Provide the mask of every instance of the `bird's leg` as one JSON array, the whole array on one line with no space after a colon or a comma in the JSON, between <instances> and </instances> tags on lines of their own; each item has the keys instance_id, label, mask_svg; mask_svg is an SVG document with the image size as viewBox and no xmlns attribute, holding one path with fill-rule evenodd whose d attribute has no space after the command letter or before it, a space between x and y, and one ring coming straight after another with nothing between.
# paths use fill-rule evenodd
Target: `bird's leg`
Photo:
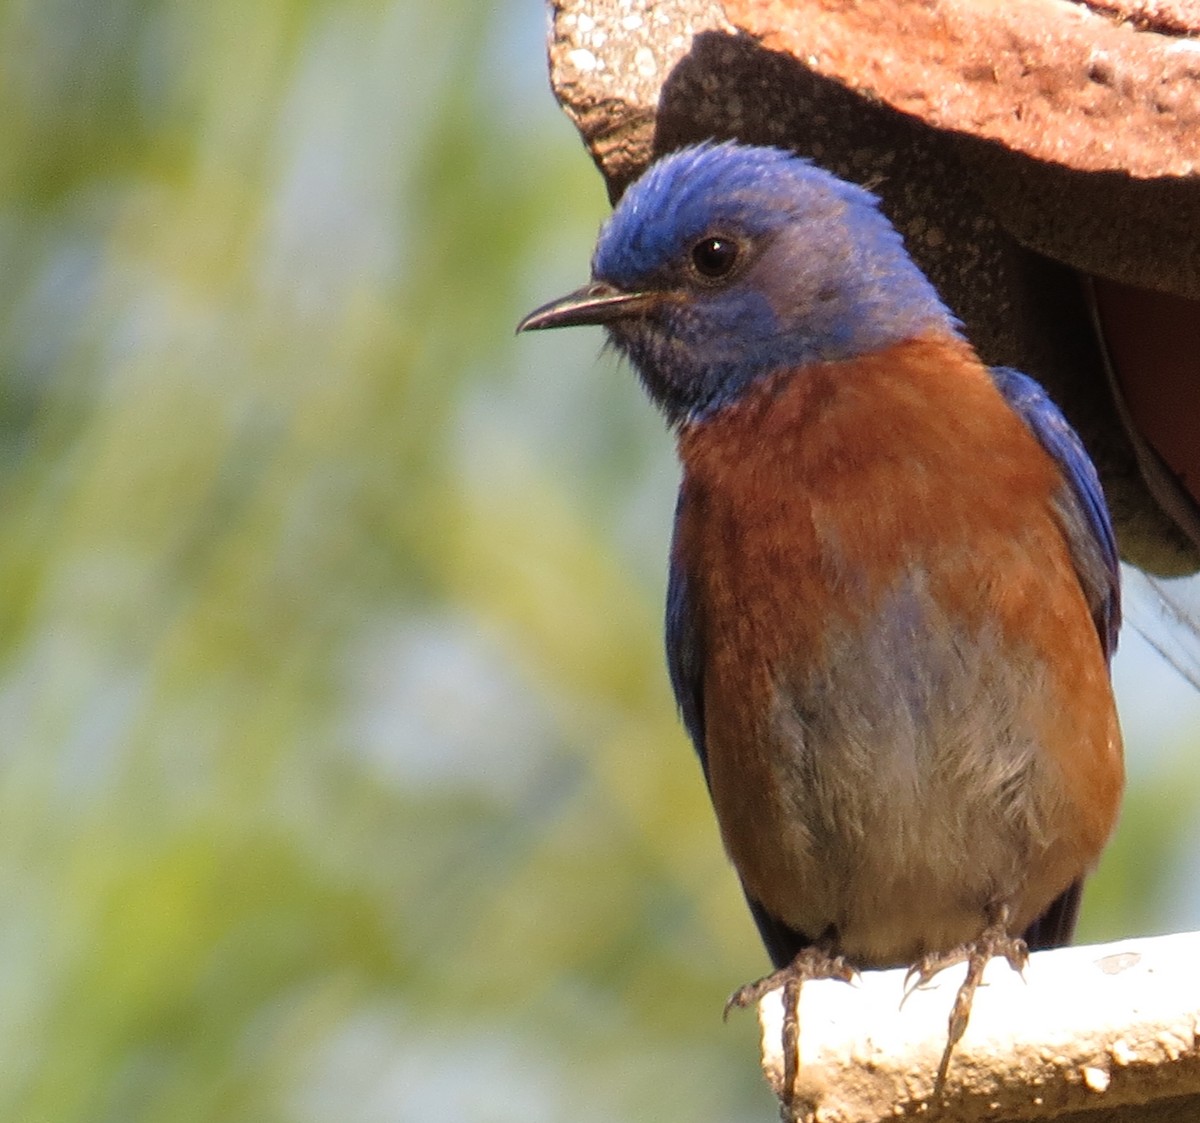
<instances>
[{"instance_id":1,"label":"bird's leg","mask_svg":"<svg viewBox=\"0 0 1200 1123\"><path fill-rule=\"evenodd\" d=\"M796 1118L795 1092L799 1066L799 1021L798 1017L801 981L793 975L784 982L782 995L783 1015L781 1034L781 1049L783 1061L783 1070L781 1096L781 1123L789 1123Z\"/></svg>"},{"instance_id":2,"label":"bird's leg","mask_svg":"<svg viewBox=\"0 0 1200 1123\"><path fill-rule=\"evenodd\" d=\"M802 982L824 979L839 979L846 982L852 982L857 973L843 956L833 954L826 946L819 944L802 949L789 964L736 990L726 1002L723 1016L727 1019L730 1009L747 1007L756 1003L770 991L782 987L783 1015L781 1046L784 1068L781 1094L786 1118L791 1118L798 1067L799 1024L798 1013Z\"/></svg>"},{"instance_id":3,"label":"bird's leg","mask_svg":"<svg viewBox=\"0 0 1200 1123\"><path fill-rule=\"evenodd\" d=\"M966 976L958 991L949 1017L947 1042L941 1058L933 1090L933 1098L938 1100L943 1092L952 1055L968 1024L974 996L987 963L994 957L1003 956L1017 973L1022 975L1028 959L1028 949L1024 940L1009 933L1010 908L1006 903L989 907L987 925L975 940L945 952L927 954L911 967L906 978L905 1000L916 989L926 985L943 969L963 962L967 964Z\"/></svg>"}]
</instances>

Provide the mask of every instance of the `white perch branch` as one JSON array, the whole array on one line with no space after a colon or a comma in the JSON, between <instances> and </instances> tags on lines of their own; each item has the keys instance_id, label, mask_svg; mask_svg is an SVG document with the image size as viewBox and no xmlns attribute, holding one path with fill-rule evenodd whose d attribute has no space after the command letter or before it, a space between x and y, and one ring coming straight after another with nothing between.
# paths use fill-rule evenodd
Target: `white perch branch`
<instances>
[{"instance_id":1,"label":"white perch branch","mask_svg":"<svg viewBox=\"0 0 1200 1123\"><path fill-rule=\"evenodd\" d=\"M830 981L804 984L801 1000L798 1091L806 1106L804 1117L820 1123L882 1123L920 1114L943 1123L986 1120L990 1123L1066 1118L1077 1123L1148 1123L1152 1120L1200 1122L1200 932L1032 954L1023 981L1003 959L990 962L975 998L970 1023L954 1054L941 1110L927 1101L946 1038L948 1013L966 968L947 969L900 1007L905 975L903 969L867 972L853 985ZM760 1002L764 1070L777 1093L781 1083L781 991L776 990Z\"/></svg>"}]
</instances>

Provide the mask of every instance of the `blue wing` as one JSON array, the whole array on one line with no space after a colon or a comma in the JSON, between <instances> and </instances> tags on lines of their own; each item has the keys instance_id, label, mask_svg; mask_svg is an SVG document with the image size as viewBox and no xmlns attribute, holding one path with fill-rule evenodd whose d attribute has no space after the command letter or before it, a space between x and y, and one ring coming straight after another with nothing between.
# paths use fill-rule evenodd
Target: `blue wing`
<instances>
[{"instance_id":1,"label":"blue wing","mask_svg":"<svg viewBox=\"0 0 1200 1123\"><path fill-rule=\"evenodd\" d=\"M689 595L688 577L673 546L671 553L666 610L666 654L670 680L683 723L691 739L707 778L707 763L703 711L703 659L694 606ZM680 516L686 502L686 491L681 487L676 507L675 526L679 526Z\"/></svg>"},{"instance_id":2,"label":"blue wing","mask_svg":"<svg viewBox=\"0 0 1200 1123\"><path fill-rule=\"evenodd\" d=\"M1119 559L1115 537L1098 475L1081 441L1059 409L1036 381L1010 368L993 368L990 372L997 387L1010 406L1021 416L1047 453L1057 462L1064 479L1064 504L1068 515L1064 526L1077 573L1089 603L1106 656L1110 658L1116 647L1121 614Z\"/></svg>"}]
</instances>

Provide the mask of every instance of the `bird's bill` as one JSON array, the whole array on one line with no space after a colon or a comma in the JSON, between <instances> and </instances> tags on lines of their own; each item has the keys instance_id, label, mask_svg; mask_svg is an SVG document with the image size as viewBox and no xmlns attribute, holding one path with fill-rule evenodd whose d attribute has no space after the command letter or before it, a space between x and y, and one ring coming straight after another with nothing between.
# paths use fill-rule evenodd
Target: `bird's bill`
<instances>
[{"instance_id":1,"label":"bird's bill","mask_svg":"<svg viewBox=\"0 0 1200 1123\"><path fill-rule=\"evenodd\" d=\"M517 326L517 332L583 325L600 325L644 311L658 299L658 293L626 292L604 282L593 282L538 308L523 318Z\"/></svg>"}]
</instances>

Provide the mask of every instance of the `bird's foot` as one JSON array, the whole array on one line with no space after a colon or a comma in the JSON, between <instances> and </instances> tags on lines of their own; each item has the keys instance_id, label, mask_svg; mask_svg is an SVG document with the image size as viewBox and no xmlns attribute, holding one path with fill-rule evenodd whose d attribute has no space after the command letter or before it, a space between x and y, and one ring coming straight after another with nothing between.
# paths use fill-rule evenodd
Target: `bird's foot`
<instances>
[{"instance_id":1,"label":"bird's foot","mask_svg":"<svg viewBox=\"0 0 1200 1123\"><path fill-rule=\"evenodd\" d=\"M813 946L804 949L786 966L741 987L730 996L725 1005L723 1015L726 1020L731 1009L751 1006L772 990L783 987L783 1015L781 1047L784 1069L780 1095L785 1120L798 1118L795 1092L798 1069L799 1025L798 1015L801 986L803 982L830 978L852 983L857 973L844 957L832 954L821 948Z\"/></svg>"},{"instance_id":2,"label":"bird's foot","mask_svg":"<svg viewBox=\"0 0 1200 1123\"><path fill-rule=\"evenodd\" d=\"M826 979L838 979L848 982L853 981L857 973L844 957L832 955L822 948L811 946L799 952L789 964L755 981L741 987L731 994L725 1004L723 1016L727 1019L729 1012L734 1008L744 1008L755 1004L766 994L775 989L793 984L798 988L802 982Z\"/></svg>"},{"instance_id":3,"label":"bird's foot","mask_svg":"<svg viewBox=\"0 0 1200 1123\"><path fill-rule=\"evenodd\" d=\"M944 1089L952 1055L968 1024L974 996L987 963L994 958L1002 956L1018 974L1022 975L1028 960L1028 949L1024 940L1008 933L1010 910L1006 904L989 910L989 924L975 940L948 951L928 954L911 967L906 977L903 1003L913 991L925 986L945 968L964 962L968 965L966 975L958 991L949 1017L947 1042L941 1058L933 1090L933 1099L940 1099Z\"/></svg>"}]
</instances>

